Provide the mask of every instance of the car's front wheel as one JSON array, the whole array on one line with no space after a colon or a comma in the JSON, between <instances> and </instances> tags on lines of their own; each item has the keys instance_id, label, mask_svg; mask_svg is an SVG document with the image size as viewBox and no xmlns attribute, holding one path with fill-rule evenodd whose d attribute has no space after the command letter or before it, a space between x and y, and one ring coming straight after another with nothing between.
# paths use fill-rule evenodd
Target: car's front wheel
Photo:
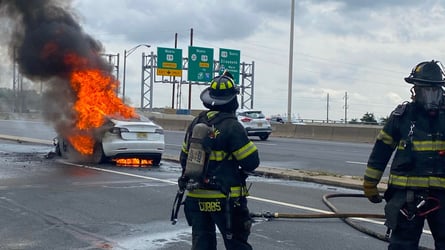
<instances>
[{"instance_id":1,"label":"car's front wheel","mask_svg":"<svg viewBox=\"0 0 445 250\"><path fill-rule=\"evenodd\" d=\"M263 134L265 135L260 135L259 138L263 141L267 140L269 136L269 134Z\"/></svg>"}]
</instances>

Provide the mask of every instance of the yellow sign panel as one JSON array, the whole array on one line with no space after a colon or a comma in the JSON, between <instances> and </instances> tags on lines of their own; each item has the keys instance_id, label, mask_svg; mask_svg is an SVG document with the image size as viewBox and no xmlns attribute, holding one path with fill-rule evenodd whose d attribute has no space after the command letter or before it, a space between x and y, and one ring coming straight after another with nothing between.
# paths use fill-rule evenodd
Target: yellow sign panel
<instances>
[{"instance_id":1,"label":"yellow sign panel","mask_svg":"<svg viewBox=\"0 0 445 250\"><path fill-rule=\"evenodd\" d=\"M182 76L182 69L171 69L157 68L157 75L167 76L171 76L180 77Z\"/></svg>"},{"instance_id":2,"label":"yellow sign panel","mask_svg":"<svg viewBox=\"0 0 445 250\"><path fill-rule=\"evenodd\" d=\"M199 62L199 67L204 68L209 68L210 67L209 63L205 62Z\"/></svg>"},{"instance_id":3,"label":"yellow sign panel","mask_svg":"<svg viewBox=\"0 0 445 250\"><path fill-rule=\"evenodd\" d=\"M166 68L177 69L177 64L173 62L163 62L162 64L162 68Z\"/></svg>"}]
</instances>

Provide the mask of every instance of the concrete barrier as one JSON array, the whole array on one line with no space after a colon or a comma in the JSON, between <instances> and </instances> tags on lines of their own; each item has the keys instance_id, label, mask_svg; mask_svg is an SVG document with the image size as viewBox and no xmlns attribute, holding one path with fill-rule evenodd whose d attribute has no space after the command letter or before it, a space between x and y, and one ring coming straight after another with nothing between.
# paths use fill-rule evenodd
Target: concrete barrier
<instances>
[{"instance_id":1,"label":"concrete barrier","mask_svg":"<svg viewBox=\"0 0 445 250\"><path fill-rule=\"evenodd\" d=\"M322 124L324 125L314 124L299 125L289 124L272 124L273 130L271 136L282 137L305 139L327 140L338 141L357 142L374 143L377 135L382 127L380 126L368 126L336 125Z\"/></svg>"},{"instance_id":2,"label":"concrete barrier","mask_svg":"<svg viewBox=\"0 0 445 250\"><path fill-rule=\"evenodd\" d=\"M272 124L272 132L271 137L278 137L291 138L324 140L353 142L374 143L377 136L382 127L376 125L336 124L323 123L323 124L312 123L310 124ZM193 110L190 115L182 115L174 114L171 109L170 112L165 113L155 112L144 112L145 115L161 126L166 130L185 131L193 119L201 110ZM19 114L3 112L5 113L0 113L0 119L19 119L32 120L39 119L39 114Z\"/></svg>"}]
</instances>

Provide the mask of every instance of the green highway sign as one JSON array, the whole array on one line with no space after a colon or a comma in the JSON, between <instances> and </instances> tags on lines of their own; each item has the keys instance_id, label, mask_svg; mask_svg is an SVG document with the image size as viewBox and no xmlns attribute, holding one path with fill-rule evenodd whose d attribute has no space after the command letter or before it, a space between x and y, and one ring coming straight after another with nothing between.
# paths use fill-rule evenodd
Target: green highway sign
<instances>
[{"instance_id":1,"label":"green highway sign","mask_svg":"<svg viewBox=\"0 0 445 250\"><path fill-rule=\"evenodd\" d=\"M172 76L181 77L182 75L182 49L170 48L166 48L158 47L157 50L157 69L156 73L157 75L166 76Z\"/></svg>"},{"instance_id":2,"label":"green highway sign","mask_svg":"<svg viewBox=\"0 0 445 250\"><path fill-rule=\"evenodd\" d=\"M209 48L197 47L189 46L188 51L188 69L187 80L192 81L209 82L213 77L213 67L214 69L213 62L213 48Z\"/></svg>"},{"instance_id":3,"label":"green highway sign","mask_svg":"<svg viewBox=\"0 0 445 250\"><path fill-rule=\"evenodd\" d=\"M239 84L240 66L240 51L238 50L234 50L230 49L220 48L219 53L219 61L220 65L219 68L220 74L225 70L226 70L232 74L234 78L235 82L235 84Z\"/></svg>"}]
</instances>

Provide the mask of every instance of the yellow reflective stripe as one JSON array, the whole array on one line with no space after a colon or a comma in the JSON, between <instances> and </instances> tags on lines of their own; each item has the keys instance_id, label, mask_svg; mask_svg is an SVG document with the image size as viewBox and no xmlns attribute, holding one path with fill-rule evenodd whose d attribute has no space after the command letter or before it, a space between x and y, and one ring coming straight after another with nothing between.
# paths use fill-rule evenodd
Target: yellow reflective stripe
<instances>
[{"instance_id":1,"label":"yellow reflective stripe","mask_svg":"<svg viewBox=\"0 0 445 250\"><path fill-rule=\"evenodd\" d=\"M388 184L403 187L410 187L429 188L433 187L440 188L445 188L445 177L436 177L430 176L430 177L408 176L402 176L390 174Z\"/></svg>"},{"instance_id":2,"label":"yellow reflective stripe","mask_svg":"<svg viewBox=\"0 0 445 250\"><path fill-rule=\"evenodd\" d=\"M227 153L221 150L220 151L216 151L212 150L209 157L209 160L216 161L222 161L225 157L227 154ZM228 158L231 159L231 157Z\"/></svg>"},{"instance_id":3,"label":"yellow reflective stripe","mask_svg":"<svg viewBox=\"0 0 445 250\"><path fill-rule=\"evenodd\" d=\"M389 146L394 147L396 146L394 141L392 137L393 136L391 136L385 132L386 131L381 130L378 135L377 138L377 140L381 140L384 144L391 145Z\"/></svg>"},{"instance_id":4,"label":"yellow reflective stripe","mask_svg":"<svg viewBox=\"0 0 445 250\"><path fill-rule=\"evenodd\" d=\"M369 166L368 165L365 171L365 176L372 179L379 180L382 178L383 172L383 171L373 168Z\"/></svg>"},{"instance_id":5,"label":"yellow reflective stripe","mask_svg":"<svg viewBox=\"0 0 445 250\"><path fill-rule=\"evenodd\" d=\"M233 84L232 81L228 80L230 81L227 81L228 88L233 88Z\"/></svg>"},{"instance_id":6,"label":"yellow reflective stripe","mask_svg":"<svg viewBox=\"0 0 445 250\"><path fill-rule=\"evenodd\" d=\"M183 141L182 148L181 150L186 154L188 154L187 146L188 145L184 142Z\"/></svg>"},{"instance_id":7,"label":"yellow reflective stripe","mask_svg":"<svg viewBox=\"0 0 445 250\"><path fill-rule=\"evenodd\" d=\"M188 197L199 198L226 198L227 196L219 191L217 190L200 189L196 189L194 190L188 191L187 195ZM248 196L249 194L247 189L245 186L241 187L242 186L238 186L234 187L231 187L231 190L230 197L235 198L242 196Z\"/></svg>"},{"instance_id":8,"label":"yellow reflective stripe","mask_svg":"<svg viewBox=\"0 0 445 250\"><path fill-rule=\"evenodd\" d=\"M237 150L233 152L233 154L237 160L241 160L247 157L253 153L253 152L257 151L257 148L253 142L249 142L244 146Z\"/></svg>"},{"instance_id":9,"label":"yellow reflective stripe","mask_svg":"<svg viewBox=\"0 0 445 250\"><path fill-rule=\"evenodd\" d=\"M430 151L441 150L445 150L445 141L413 141L413 150L418 151Z\"/></svg>"},{"instance_id":10,"label":"yellow reflective stripe","mask_svg":"<svg viewBox=\"0 0 445 250\"><path fill-rule=\"evenodd\" d=\"M210 112L206 112L208 113L206 114L208 119L210 119L219 113L219 111L208 111Z\"/></svg>"},{"instance_id":11,"label":"yellow reflective stripe","mask_svg":"<svg viewBox=\"0 0 445 250\"><path fill-rule=\"evenodd\" d=\"M412 150L421 152L422 151L434 151L445 150L445 141L412 141L413 145ZM401 142L398 147L398 150L404 150L404 144L405 143Z\"/></svg>"},{"instance_id":12,"label":"yellow reflective stripe","mask_svg":"<svg viewBox=\"0 0 445 250\"><path fill-rule=\"evenodd\" d=\"M217 82L215 81L214 80L211 84L211 88L214 89L216 89L217 85Z\"/></svg>"},{"instance_id":13,"label":"yellow reflective stripe","mask_svg":"<svg viewBox=\"0 0 445 250\"><path fill-rule=\"evenodd\" d=\"M228 87L226 87L226 82L220 82L220 90L224 90Z\"/></svg>"}]
</instances>

